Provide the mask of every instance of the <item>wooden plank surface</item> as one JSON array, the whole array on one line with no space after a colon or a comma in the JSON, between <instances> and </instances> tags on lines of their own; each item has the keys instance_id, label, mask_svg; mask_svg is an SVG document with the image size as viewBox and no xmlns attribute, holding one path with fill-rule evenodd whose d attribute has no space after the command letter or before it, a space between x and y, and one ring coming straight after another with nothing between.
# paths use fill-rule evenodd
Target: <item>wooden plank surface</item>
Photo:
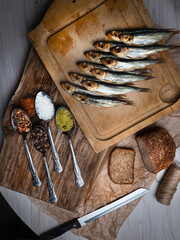
<instances>
[{"instance_id":1,"label":"wooden plank surface","mask_svg":"<svg viewBox=\"0 0 180 240\"><path fill-rule=\"evenodd\" d=\"M60 106L65 106L65 103L54 84L47 71L43 65L34 49L32 49L29 56L21 81L9 104L3 120L2 126L4 131L4 143L0 157L0 167L1 171L0 178L0 184L3 186L37 198L49 202L49 193L47 187L47 182L43 162L42 155L35 150L31 142L30 134L27 135L27 139L31 155L39 176L41 180L42 184L39 188L33 187L27 160L22 136L17 134L12 128L10 120L10 116L11 112L14 107L20 107L24 109L31 118L32 124L34 126L40 124L46 127L42 121L40 121L35 113L34 104L34 99L38 91L45 91L50 96L54 103L56 109ZM47 154L47 160L51 177L53 182L58 201L56 205L71 211L76 211L83 198L83 193L87 188L90 180L94 173L95 166L101 159L101 154L96 154L88 142L78 125L73 134L72 135L72 140L78 164L81 170L81 173L85 183L83 187L80 188L75 185L75 177L73 171L72 159L67 137L59 132L56 127L55 118L49 123L56 148L62 165L64 170L59 174L54 171L51 149ZM29 100L33 102L29 106Z\"/></svg>"},{"instance_id":2,"label":"wooden plank surface","mask_svg":"<svg viewBox=\"0 0 180 240\"><path fill-rule=\"evenodd\" d=\"M34 28L34 24L42 14L46 8L48 1L31 1L25 0L12 1L8 0L1 3L0 13L1 21L1 30L0 28L2 43L0 46L1 50L0 66L1 82L0 94L1 104L1 123L3 115L11 96L16 88L23 70L29 48L28 39L26 35L27 32ZM179 227L180 219L177 210L179 205L180 197L178 193L180 189L179 185L178 191L173 200L173 204L169 207L163 206L157 203L154 197L154 194L156 190L157 182L155 182L151 189L151 194L144 198L129 217L119 232L117 239L125 239L129 240L134 239L145 240L143 239L152 240L166 239L169 240L179 240ZM17 213L36 233L40 233L58 224L54 219L47 216L29 200L26 196L1 187L0 189L6 199ZM178 1L161 0L155 1L144 0L156 24L162 27L175 27L180 29L179 12L180 6ZM56 239L62 239L66 240L73 239L84 239L76 236L70 232ZM3 135L1 129L1 142L2 144ZM6 13L8 9L9 14Z\"/></svg>"},{"instance_id":3,"label":"wooden plank surface","mask_svg":"<svg viewBox=\"0 0 180 240\"><path fill-rule=\"evenodd\" d=\"M43 122L39 120L35 112L34 105L34 98L39 91L45 91L53 100L56 109L60 106L64 106L65 102L52 81L47 71L40 60L36 52L32 49L30 52L21 81L7 108L2 125L4 132L4 143L0 157L0 167L1 171L0 178L0 185L42 200L49 201L49 193L47 187L47 180L41 154L36 151L32 145L30 134L27 135L27 139L31 155L39 176L43 184L39 188L33 187L24 146L22 136L17 134L13 129L11 125L10 118L11 112L14 107L19 107L25 110L30 117L33 125L41 124L46 127ZM96 174L96 166L102 161L103 151L99 154L95 153L84 135L78 125L72 137L72 139L78 164L81 170L82 177L84 180L85 184L81 189L75 185L75 177L73 173L73 166L69 147L67 137L59 133L56 127L55 118L50 122L50 126L57 151L64 171L58 175L54 170L51 150L47 153L47 160L50 172L50 173L58 200L56 205L65 209L75 212L78 210L78 207L86 196L84 196L90 182ZM139 181L139 186L141 186L141 181ZM103 119L99 122L102 123ZM124 192L125 195L128 192Z\"/></svg>"},{"instance_id":4,"label":"wooden plank surface","mask_svg":"<svg viewBox=\"0 0 180 240\"><path fill-rule=\"evenodd\" d=\"M39 188L33 187L31 175L29 169L22 136L17 134L11 126L10 117L13 107L19 107L25 110L30 117L33 125L42 125L47 128L46 124L38 119L34 107L34 99L38 91L44 91L50 96L54 103L56 109L60 106L64 106L65 102L55 86L47 71L43 65L34 49L31 49L21 81L7 108L2 125L4 132L4 142L0 157L0 185L47 202L49 201L49 193L47 187L47 183L44 165L42 159L42 155L35 150L31 142L30 134L27 135L27 140L32 158L42 184ZM94 151L78 125L72 136L72 140L78 164L80 168L82 177L85 183L83 187L80 188L75 185L75 177L73 171L72 159L68 143L67 137L58 131L55 122L55 118L49 123L56 148L63 168L63 172L59 174L54 171L54 167L51 150L47 152L47 160L50 173L58 200L56 205L64 209L82 214L89 208L93 210L97 207L102 206L102 203L112 201L132 191L138 187L145 187L144 182L145 178L149 187L153 180L150 173L145 170L142 160L136 156L134 168L134 183L128 186L114 186L106 172L106 180L104 176L102 184L114 190L118 194L108 196L108 190L105 194L104 189L96 190L96 194L91 194L92 180L97 186L99 182L97 173L100 165L105 165L108 161L112 148L107 149L98 154ZM91 199L99 198L99 203L94 205L94 207L91 207ZM137 152L139 152L135 143L131 147ZM126 143L128 147L132 140L130 140ZM98 196L104 194L104 199ZM86 202L86 206L83 206L84 202Z\"/></svg>"},{"instance_id":5,"label":"wooden plank surface","mask_svg":"<svg viewBox=\"0 0 180 240\"><path fill-rule=\"evenodd\" d=\"M156 120L170 113L174 110L180 108L180 100L172 107L168 104L161 101L159 94L161 87L168 83L180 86L179 78L179 74L174 64L168 51L162 53L156 54L155 58L166 59L169 63L155 64L151 66L153 79L136 83L134 86L150 88L152 93L135 93L127 94L128 98L135 102L136 106L118 106L111 108L101 108L79 103L62 90L60 83L66 81L70 81L69 72L81 72L75 64L80 61L87 61L84 52L93 49L93 42L100 40L108 40L104 33L112 29L118 29L142 27L155 27L153 22L141 0L136 0L132 1L126 0L91 1L87 1L85 6L83 1L74 4L75 8L73 10L73 5L70 1L68 7L64 4L61 7L61 0L55 0L48 10L41 23L32 31L29 34L33 44L54 81L58 89L76 118L82 129L95 151L99 152L116 143L126 137L149 125ZM60 12L64 13L61 16Z\"/></svg>"}]
</instances>

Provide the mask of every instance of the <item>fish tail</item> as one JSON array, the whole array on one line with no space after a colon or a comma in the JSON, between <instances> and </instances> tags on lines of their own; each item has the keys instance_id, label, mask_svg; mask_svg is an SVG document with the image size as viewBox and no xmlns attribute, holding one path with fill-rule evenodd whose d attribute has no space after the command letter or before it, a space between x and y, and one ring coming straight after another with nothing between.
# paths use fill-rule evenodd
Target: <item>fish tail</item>
<instances>
[{"instance_id":1,"label":"fish tail","mask_svg":"<svg viewBox=\"0 0 180 240\"><path fill-rule=\"evenodd\" d=\"M173 28L162 28L161 30L161 28L157 30L162 31L173 31L177 29Z\"/></svg>"},{"instance_id":2,"label":"fish tail","mask_svg":"<svg viewBox=\"0 0 180 240\"><path fill-rule=\"evenodd\" d=\"M149 74L147 73L151 74L152 73L152 69L148 68L143 68L145 69L137 69L129 72L129 73L138 75L141 74Z\"/></svg>"},{"instance_id":3,"label":"fish tail","mask_svg":"<svg viewBox=\"0 0 180 240\"><path fill-rule=\"evenodd\" d=\"M151 92L151 89L147 88L139 88L139 92Z\"/></svg>"},{"instance_id":4,"label":"fish tail","mask_svg":"<svg viewBox=\"0 0 180 240\"><path fill-rule=\"evenodd\" d=\"M136 105L133 101L127 100L125 100L124 103L126 105L136 106Z\"/></svg>"},{"instance_id":5,"label":"fish tail","mask_svg":"<svg viewBox=\"0 0 180 240\"><path fill-rule=\"evenodd\" d=\"M134 86L134 82L127 82L123 83L123 85L128 86Z\"/></svg>"},{"instance_id":6,"label":"fish tail","mask_svg":"<svg viewBox=\"0 0 180 240\"><path fill-rule=\"evenodd\" d=\"M175 31L177 29L173 28L169 28L167 29L163 29L161 30L168 31Z\"/></svg>"},{"instance_id":7,"label":"fish tail","mask_svg":"<svg viewBox=\"0 0 180 240\"><path fill-rule=\"evenodd\" d=\"M126 105L130 105L135 106L137 105L132 101L127 99L127 96L123 94L119 95L116 95L116 98L121 101Z\"/></svg>"},{"instance_id":8,"label":"fish tail","mask_svg":"<svg viewBox=\"0 0 180 240\"><path fill-rule=\"evenodd\" d=\"M176 34L180 33L180 30L178 30L174 28L166 28L164 29L157 29L153 32L159 32L157 33L162 32L171 32L172 34Z\"/></svg>"},{"instance_id":9,"label":"fish tail","mask_svg":"<svg viewBox=\"0 0 180 240\"><path fill-rule=\"evenodd\" d=\"M117 97L116 98L123 100L127 100L127 96L124 94L119 94L115 96Z\"/></svg>"},{"instance_id":10,"label":"fish tail","mask_svg":"<svg viewBox=\"0 0 180 240\"><path fill-rule=\"evenodd\" d=\"M142 75L147 78L143 79L146 81L146 80L150 80L156 78L153 76L148 76Z\"/></svg>"},{"instance_id":11,"label":"fish tail","mask_svg":"<svg viewBox=\"0 0 180 240\"><path fill-rule=\"evenodd\" d=\"M147 73L152 73L152 69L148 68L149 69L144 68L146 69L140 69L140 73L142 74Z\"/></svg>"},{"instance_id":12,"label":"fish tail","mask_svg":"<svg viewBox=\"0 0 180 240\"><path fill-rule=\"evenodd\" d=\"M180 30L170 30L171 33L172 31L172 35L175 35L180 33Z\"/></svg>"},{"instance_id":13,"label":"fish tail","mask_svg":"<svg viewBox=\"0 0 180 240\"><path fill-rule=\"evenodd\" d=\"M180 45L168 45L167 47L171 49L171 50L176 49L180 47Z\"/></svg>"},{"instance_id":14,"label":"fish tail","mask_svg":"<svg viewBox=\"0 0 180 240\"><path fill-rule=\"evenodd\" d=\"M167 63L167 60L166 60L162 58L158 59L156 59L156 63L159 64L163 63Z\"/></svg>"},{"instance_id":15,"label":"fish tail","mask_svg":"<svg viewBox=\"0 0 180 240\"><path fill-rule=\"evenodd\" d=\"M180 31L175 29L177 28L165 28L163 29L158 29L158 31L169 32L175 32Z\"/></svg>"},{"instance_id":16,"label":"fish tail","mask_svg":"<svg viewBox=\"0 0 180 240\"><path fill-rule=\"evenodd\" d=\"M155 29L159 32L163 32L161 31L165 32L165 31L169 32L176 31L176 28L163 28L161 29L160 27L159 29Z\"/></svg>"}]
</instances>

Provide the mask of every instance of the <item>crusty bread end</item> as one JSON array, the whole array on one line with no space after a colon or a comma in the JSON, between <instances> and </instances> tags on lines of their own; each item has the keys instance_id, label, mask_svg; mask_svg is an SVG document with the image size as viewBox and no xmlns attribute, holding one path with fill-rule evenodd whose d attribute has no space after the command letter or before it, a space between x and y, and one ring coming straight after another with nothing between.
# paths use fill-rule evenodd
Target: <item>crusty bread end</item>
<instances>
[{"instance_id":1,"label":"crusty bread end","mask_svg":"<svg viewBox=\"0 0 180 240\"><path fill-rule=\"evenodd\" d=\"M160 127L155 127L140 133L136 138L145 167L147 170L153 173L156 173L170 166L170 165L173 161L175 156L176 146L172 138L168 132L168 131Z\"/></svg>"}]
</instances>

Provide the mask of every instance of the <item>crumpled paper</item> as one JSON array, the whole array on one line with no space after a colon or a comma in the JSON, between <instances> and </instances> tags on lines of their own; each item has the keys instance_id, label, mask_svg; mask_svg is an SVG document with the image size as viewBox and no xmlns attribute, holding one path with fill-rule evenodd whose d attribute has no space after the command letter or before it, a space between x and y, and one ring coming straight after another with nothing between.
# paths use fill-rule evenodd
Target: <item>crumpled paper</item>
<instances>
[{"instance_id":1,"label":"crumpled paper","mask_svg":"<svg viewBox=\"0 0 180 240\"><path fill-rule=\"evenodd\" d=\"M79 207L77 214L69 211L52 205L37 199L29 197L31 201L35 204L46 214L52 217L60 224L67 222L72 219L81 216L107 204L140 187L149 188L157 176L147 171L144 167L138 147L135 138L135 134L120 142L120 143L115 146L133 148L136 153L135 159L134 184L114 184L110 179L108 175L108 162L109 156L114 146L106 150L104 158L95 169L94 178L84 195L84 198ZM137 205L140 200L140 198L130 203L91 222L79 229L73 229L72 232L77 235L82 236L90 240L114 240L116 237L120 228L126 219ZM176 147L180 147L180 109L170 115L163 118L151 125L154 126L159 126L164 128L168 131L175 141ZM180 61L178 57L180 49L176 49L171 51L172 57L180 70ZM168 44L175 44L179 43L179 39L172 38L168 40Z\"/></svg>"}]
</instances>

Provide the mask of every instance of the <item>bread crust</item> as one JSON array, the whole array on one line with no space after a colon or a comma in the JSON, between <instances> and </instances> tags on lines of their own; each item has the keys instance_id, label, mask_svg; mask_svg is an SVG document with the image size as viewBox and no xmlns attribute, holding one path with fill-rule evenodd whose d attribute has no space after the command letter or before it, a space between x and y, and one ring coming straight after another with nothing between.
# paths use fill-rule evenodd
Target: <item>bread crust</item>
<instances>
[{"instance_id":1,"label":"bread crust","mask_svg":"<svg viewBox=\"0 0 180 240\"><path fill-rule=\"evenodd\" d=\"M129 149L121 148L117 147L119 148L116 148L112 151L109 159L108 172L110 178L113 183L118 184L132 184L134 180L134 166L135 156L135 152L133 149Z\"/></svg>"},{"instance_id":2,"label":"bread crust","mask_svg":"<svg viewBox=\"0 0 180 240\"><path fill-rule=\"evenodd\" d=\"M141 155L145 165L146 169L150 171L151 172L156 173L168 167L173 162L175 155L176 147L174 142L172 138L168 132L164 129L159 127L154 127L156 128L151 129L146 132L142 133L136 137L137 140ZM143 153L147 152L147 154Z\"/></svg>"}]
</instances>

